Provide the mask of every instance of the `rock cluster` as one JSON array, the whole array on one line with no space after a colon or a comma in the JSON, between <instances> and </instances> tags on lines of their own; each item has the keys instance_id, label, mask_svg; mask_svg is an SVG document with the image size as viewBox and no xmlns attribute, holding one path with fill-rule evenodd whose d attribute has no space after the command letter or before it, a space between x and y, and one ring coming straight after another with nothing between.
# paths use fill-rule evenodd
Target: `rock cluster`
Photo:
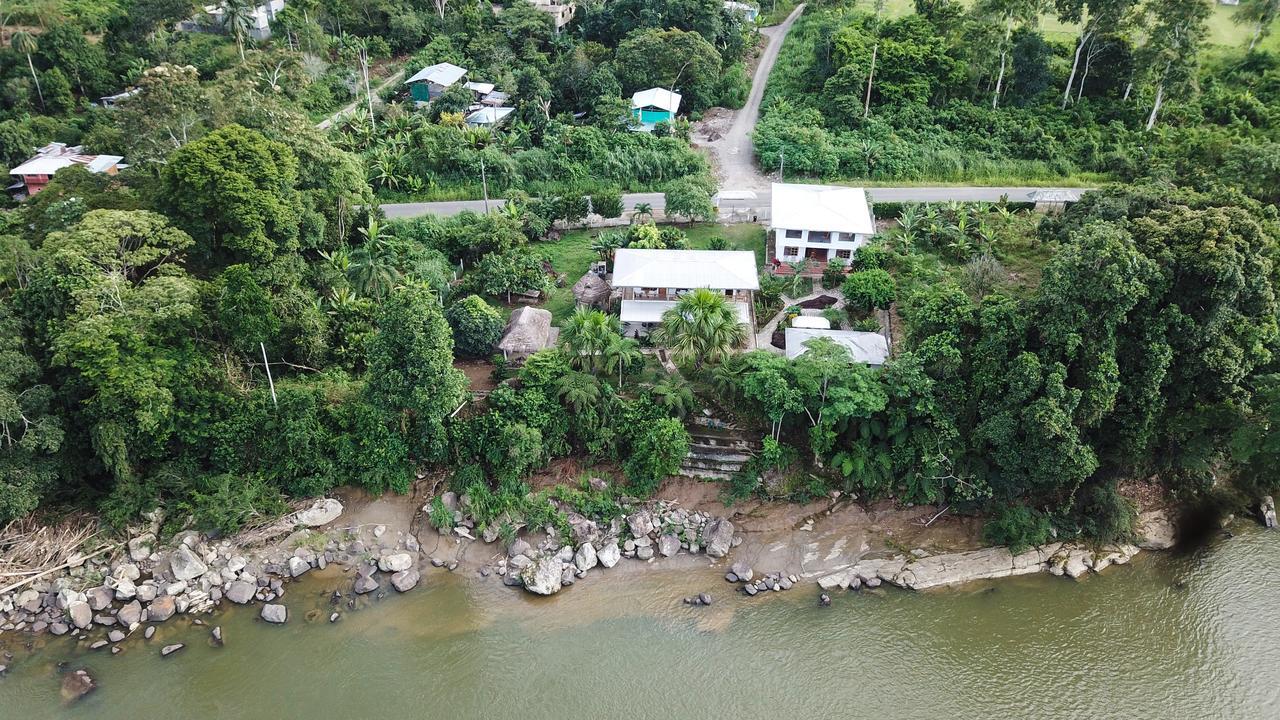
<instances>
[{"instance_id":1,"label":"rock cluster","mask_svg":"<svg viewBox=\"0 0 1280 720\"><path fill-rule=\"evenodd\" d=\"M527 541L518 538L511 542L506 557L499 559L492 568L486 567L480 570L482 576L495 572L508 585L521 587L534 594L551 595L572 584L596 568L612 568L624 557L647 561L659 557L672 557L681 553L694 554L704 552L713 557L724 557L737 542L733 525L729 520L687 510L672 503L658 502L652 506L640 509L605 526L571 511L567 513L571 537L560 538L554 528L547 528L547 539L536 548Z\"/></svg>"},{"instance_id":2,"label":"rock cluster","mask_svg":"<svg viewBox=\"0 0 1280 720\"><path fill-rule=\"evenodd\" d=\"M799 581L798 576L779 573L770 573L757 577L752 568L744 563L734 563L725 576L726 581L733 583L741 583L741 592L748 596L769 592L779 592L792 589Z\"/></svg>"},{"instance_id":3,"label":"rock cluster","mask_svg":"<svg viewBox=\"0 0 1280 720\"><path fill-rule=\"evenodd\" d=\"M163 546L157 539L164 517L158 512L152 515L150 527L135 531L124 547L128 549L113 561L104 556L87 559L61 575L37 581L0 599L0 631L48 632L85 638L104 629L107 643L114 647L148 623L161 623L177 616L208 612L224 599L239 604L276 602L285 594L284 581L325 565L334 559L333 540L307 529L291 534L282 544L265 549L259 555L247 557L229 540L215 541L191 530L179 533ZM343 509L337 500L325 499L287 519L291 523L310 525L333 521ZM152 628L147 627L145 633L149 639Z\"/></svg>"}]
</instances>

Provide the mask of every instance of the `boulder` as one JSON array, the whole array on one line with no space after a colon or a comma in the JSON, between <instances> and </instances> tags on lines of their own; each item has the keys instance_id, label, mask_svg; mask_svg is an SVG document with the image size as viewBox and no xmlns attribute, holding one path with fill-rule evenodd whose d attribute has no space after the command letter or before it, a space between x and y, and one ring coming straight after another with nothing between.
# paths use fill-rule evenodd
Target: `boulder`
<instances>
[{"instance_id":1,"label":"boulder","mask_svg":"<svg viewBox=\"0 0 1280 720\"><path fill-rule=\"evenodd\" d=\"M664 534L658 538L658 552L665 557L671 557L675 555L679 552L681 545L679 537L673 534Z\"/></svg>"},{"instance_id":2,"label":"boulder","mask_svg":"<svg viewBox=\"0 0 1280 720\"><path fill-rule=\"evenodd\" d=\"M638 547L636 553L636 557L641 560L650 560L654 555L654 550L652 546L647 545L642 547Z\"/></svg>"},{"instance_id":3,"label":"boulder","mask_svg":"<svg viewBox=\"0 0 1280 720\"><path fill-rule=\"evenodd\" d=\"M308 527L318 527L332 522L340 516L343 510L343 505L338 500L331 498L325 498L316 501L311 507L298 512L295 517L296 524Z\"/></svg>"},{"instance_id":4,"label":"boulder","mask_svg":"<svg viewBox=\"0 0 1280 720\"><path fill-rule=\"evenodd\" d=\"M1274 500L1272 496L1265 496L1260 503L1260 511L1263 523L1266 528L1272 529L1277 527L1277 515Z\"/></svg>"},{"instance_id":5,"label":"boulder","mask_svg":"<svg viewBox=\"0 0 1280 720\"><path fill-rule=\"evenodd\" d=\"M1137 522L1138 547L1147 550L1164 550L1173 547L1176 542L1176 528L1166 512L1162 510L1153 510L1140 513Z\"/></svg>"},{"instance_id":6,"label":"boulder","mask_svg":"<svg viewBox=\"0 0 1280 720\"><path fill-rule=\"evenodd\" d=\"M146 603L153 601L156 597L158 593L158 588L152 581L148 581L136 586L136 598L140 601Z\"/></svg>"},{"instance_id":7,"label":"boulder","mask_svg":"<svg viewBox=\"0 0 1280 720\"><path fill-rule=\"evenodd\" d=\"M519 556L528 556L532 554L532 548L528 542L521 538L516 538L510 545L508 551L508 556L513 558Z\"/></svg>"},{"instance_id":8,"label":"boulder","mask_svg":"<svg viewBox=\"0 0 1280 720\"><path fill-rule=\"evenodd\" d=\"M174 597L166 595L155 598L147 609L147 619L151 622L162 622L167 620L175 614L176 610L176 602Z\"/></svg>"},{"instance_id":9,"label":"boulder","mask_svg":"<svg viewBox=\"0 0 1280 720\"><path fill-rule=\"evenodd\" d=\"M96 689L97 685L93 677L84 669L78 669L63 676L61 686L61 695L66 702L73 702Z\"/></svg>"},{"instance_id":10,"label":"boulder","mask_svg":"<svg viewBox=\"0 0 1280 720\"><path fill-rule=\"evenodd\" d=\"M206 565L196 555L191 549L184 544L179 546L171 555L169 560L171 570L175 578L180 581L192 580L204 574L208 569Z\"/></svg>"},{"instance_id":11,"label":"boulder","mask_svg":"<svg viewBox=\"0 0 1280 720\"><path fill-rule=\"evenodd\" d=\"M356 578L353 588L355 593L360 594L366 594L378 589L378 584L371 576L365 575L361 575Z\"/></svg>"},{"instance_id":12,"label":"boulder","mask_svg":"<svg viewBox=\"0 0 1280 720\"><path fill-rule=\"evenodd\" d=\"M533 593L543 595L550 595L559 591L562 587L562 562L553 555L542 555L534 561L531 565L520 572L520 578L526 590Z\"/></svg>"},{"instance_id":13,"label":"boulder","mask_svg":"<svg viewBox=\"0 0 1280 720\"><path fill-rule=\"evenodd\" d=\"M392 586L399 592L406 592L417 586L420 580L420 573L415 569L410 569L398 572L392 575L391 580Z\"/></svg>"},{"instance_id":14,"label":"boulder","mask_svg":"<svg viewBox=\"0 0 1280 720\"><path fill-rule=\"evenodd\" d=\"M89 604L85 602L77 602L70 603L67 609L68 616L74 626L80 629L87 629L92 623L93 612Z\"/></svg>"},{"instance_id":15,"label":"boulder","mask_svg":"<svg viewBox=\"0 0 1280 720\"><path fill-rule=\"evenodd\" d=\"M162 657L167 657L181 650L186 646L182 643L177 643L164 646L161 650Z\"/></svg>"},{"instance_id":16,"label":"boulder","mask_svg":"<svg viewBox=\"0 0 1280 720\"><path fill-rule=\"evenodd\" d=\"M126 636L126 633L118 629L113 629L108 634L108 640L112 643L118 643L124 640Z\"/></svg>"},{"instance_id":17,"label":"boulder","mask_svg":"<svg viewBox=\"0 0 1280 720\"><path fill-rule=\"evenodd\" d=\"M136 581L140 578L141 574L137 565L132 563L122 563L113 570L112 576L118 580Z\"/></svg>"},{"instance_id":18,"label":"boulder","mask_svg":"<svg viewBox=\"0 0 1280 720\"><path fill-rule=\"evenodd\" d=\"M284 624L287 620L287 610L286 606L279 604L267 604L262 607L260 614L261 618L267 622L275 624Z\"/></svg>"},{"instance_id":19,"label":"boulder","mask_svg":"<svg viewBox=\"0 0 1280 720\"><path fill-rule=\"evenodd\" d=\"M600 549L596 555L599 564L605 568L612 568L618 563L621 557L621 551L615 539Z\"/></svg>"},{"instance_id":20,"label":"boulder","mask_svg":"<svg viewBox=\"0 0 1280 720\"><path fill-rule=\"evenodd\" d=\"M220 647L224 645L224 639L222 630L220 626L215 626L211 632L211 641L215 646Z\"/></svg>"},{"instance_id":21,"label":"boulder","mask_svg":"<svg viewBox=\"0 0 1280 720\"><path fill-rule=\"evenodd\" d=\"M413 567L414 562L413 558L409 553L391 553L380 558L378 562L378 567L382 572L395 573L408 570Z\"/></svg>"},{"instance_id":22,"label":"boulder","mask_svg":"<svg viewBox=\"0 0 1280 720\"><path fill-rule=\"evenodd\" d=\"M291 577L297 578L310 570L310 564L301 558L295 556L288 559L288 566Z\"/></svg>"},{"instance_id":23,"label":"boulder","mask_svg":"<svg viewBox=\"0 0 1280 720\"><path fill-rule=\"evenodd\" d=\"M117 614L117 619L122 626L131 627L142 620L142 609L141 605L137 600L133 600L120 608Z\"/></svg>"},{"instance_id":24,"label":"boulder","mask_svg":"<svg viewBox=\"0 0 1280 720\"><path fill-rule=\"evenodd\" d=\"M651 514L648 511L642 510L633 514L627 518L628 525L633 537L638 538L646 536L655 529Z\"/></svg>"},{"instance_id":25,"label":"boulder","mask_svg":"<svg viewBox=\"0 0 1280 720\"><path fill-rule=\"evenodd\" d=\"M231 583L225 593L225 597L234 603L244 605L252 600L256 589L255 585L242 581L236 581Z\"/></svg>"},{"instance_id":26,"label":"boulder","mask_svg":"<svg viewBox=\"0 0 1280 720\"><path fill-rule=\"evenodd\" d=\"M106 609L111 605L114 598L114 593L111 589L104 586L98 586L90 589L86 591L87 600L92 610L96 612Z\"/></svg>"},{"instance_id":27,"label":"boulder","mask_svg":"<svg viewBox=\"0 0 1280 720\"><path fill-rule=\"evenodd\" d=\"M726 556L732 546L734 527L730 521L724 518L716 518L707 523L703 529L701 542L706 548L706 552L709 556L717 558Z\"/></svg>"},{"instance_id":28,"label":"boulder","mask_svg":"<svg viewBox=\"0 0 1280 720\"><path fill-rule=\"evenodd\" d=\"M117 580L115 583L115 598L118 600L130 600L136 597L138 592L137 586L131 581L127 580Z\"/></svg>"},{"instance_id":29,"label":"boulder","mask_svg":"<svg viewBox=\"0 0 1280 720\"><path fill-rule=\"evenodd\" d=\"M138 537L130 539L128 543L129 554L132 561L137 562L141 562L147 560L151 555L153 551L156 539L154 534L147 533Z\"/></svg>"},{"instance_id":30,"label":"boulder","mask_svg":"<svg viewBox=\"0 0 1280 720\"><path fill-rule=\"evenodd\" d=\"M586 542L579 547L573 558L573 562L578 571L585 573L595 567L598 563L598 555L594 547L590 542Z\"/></svg>"},{"instance_id":31,"label":"boulder","mask_svg":"<svg viewBox=\"0 0 1280 720\"><path fill-rule=\"evenodd\" d=\"M754 576L752 568L745 563L737 562L730 565L730 573L736 576L737 580L744 581L751 581Z\"/></svg>"}]
</instances>

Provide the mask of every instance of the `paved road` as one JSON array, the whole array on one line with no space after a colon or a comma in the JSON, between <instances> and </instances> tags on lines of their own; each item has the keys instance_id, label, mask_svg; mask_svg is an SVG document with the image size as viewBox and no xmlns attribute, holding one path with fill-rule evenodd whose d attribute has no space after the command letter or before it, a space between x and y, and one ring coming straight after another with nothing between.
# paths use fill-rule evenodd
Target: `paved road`
<instances>
[{"instance_id":1,"label":"paved road","mask_svg":"<svg viewBox=\"0 0 1280 720\"><path fill-rule=\"evenodd\" d=\"M323 130L327 129L340 118L354 111L357 106L366 104L367 100L363 97L358 97L357 99L328 117L316 124L317 129ZM379 94L387 87L393 83L397 82L403 78L405 71L402 69L393 74L380 84L373 88L373 93L375 96Z\"/></svg>"},{"instance_id":2,"label":"paved road","mask_svg":"<svg viewBox=\"0 0 1280 720\"><path fill-rule=\"evenodd\" d=\"M868 188L868 194L873 202L996 202L1005 196L1012 202L1027 202L1032 192L1050 190L1071 193L1073 199L1086 192L1087 188L997 187L958 186L954 187L886 187ZM388 218L408 218L430 215L450 216L468 210L478 213L484 213L484 202L480 200L385 204L381 207ZM755 191L756 199L725 201L720 203L722 213L755 211L762 217L766 217L772 196L769 190ZM665 206L663 193L624 194L624 207L632 211L638 203L647 203L656 211L662 211ZM491 209L498 209L504 202L499 199L490 200Z\"/></svg>"},{"instance_id":3,"label":"paved road","mask_svg":"<svg viewBox=\"0 0 1280 720\"><path fill-rule=\"evenodd\" d=\"M795 21L805 9L803 2L795 8L781 24L761 29L761 33L768 37L769 41L761 57L753 77L751 90L745 106L736 112L730 129L721 138L705 144L713 153L722 188L736 190L759 190L768 188L769 182L755 166L754 151L751 134L758 121L760 107L768 80L786 37Z\"/></svg>"}]
</instances>

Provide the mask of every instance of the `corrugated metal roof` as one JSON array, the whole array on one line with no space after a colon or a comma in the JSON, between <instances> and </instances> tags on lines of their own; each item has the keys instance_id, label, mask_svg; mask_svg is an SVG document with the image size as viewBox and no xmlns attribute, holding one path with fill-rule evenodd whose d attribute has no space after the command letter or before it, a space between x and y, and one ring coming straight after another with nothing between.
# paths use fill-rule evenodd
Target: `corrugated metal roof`
<instances>
[{"instance_id":1,"label":"corrugated metal roof","mask_svg":"<svg viewBox=\"0 0 1280 720\"><path fill-rule=\"evenodd\" d=\"M689 289L696 288L758 290L759 286L755 253L748 251L674 250L623 248L616 251L612 283L613 287L634 287Z\"/></svg>"},{"instance_id":2,"label":"corrugated metal roof","mask_svg":"<svg viewBox=\"0 0 1280 720\"><path fill-rule=\"evenodd\" d=\"M864 189L837 186L774 183L772 187L772 201L771 224L776 228L852 233L870 235L875 233L875 227Z\"/></svg>"},{"instance_id":3,"label":"corrugated metal roof","mask_svg":"<svg viewBox=\"0 0 1280 720\"><path fill-rule=\"evenodd\" d=\"M450 86L466 75L467 70L451 63L443 62L422 69L405 81L405 85L424 81L441 86Z\"/></svg>"},{"instance_id":4,"label":"corrugated metal roof","mask_svg":"<svg viewBox=\"0 0 1280 720\"><path fill-rule=\"evenodd\" d=\"M654 107L676 113L680 105L682 97L680 94L661 88L653 88L636 92L632 98L632 108Z\"/></svg>"}]
</instances>

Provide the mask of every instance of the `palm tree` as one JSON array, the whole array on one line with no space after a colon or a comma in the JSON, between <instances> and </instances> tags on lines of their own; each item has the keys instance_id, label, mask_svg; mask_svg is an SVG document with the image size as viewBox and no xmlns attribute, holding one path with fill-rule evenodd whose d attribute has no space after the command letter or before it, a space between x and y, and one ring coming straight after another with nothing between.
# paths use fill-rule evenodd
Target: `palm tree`
<instances>
[{"instance_id":1,"label":"palm tree","mask_svg":"<svg viewBox=\"0 0 1280 720\"><path fill-rule=\"evenodd\" d=\"M643 356L637 340L620 336L611 341L605 353L610 373L616 366L618 375L619 387L623 385L625 368L641 360Z\"/></svg>"},{"instance_id":2,"label":"palm tree","mask_svg":"<svg viewBox=\"0 0 1280 720\"><path fill-rule=\"evenodd\" d=\"M653 216L652 205L647 202L638 202L634 207L634 211L632 217L632 221L642 215L651 220Z\"/></svg>"},{"instance_id":3,"label":"palm tree","mask_svg":"<svg viewBox=\"0 0 1280 720\"><path fill-rule=\"evenodd\" d=\"M222 20L224 27L234 34L243 65L246 61L244 46L244 36L249 32L253 25L255 8L251 0L225 0L223 8L223 15Z\"/></svg>"},{"instance_id":4,"label":"palm tree","mask_svg":"<svg viewBox=\"0 0 1280 720\"><path fill-rule=\"evenodd\" d=\"M559 378L556 383L557 395L563 404L576 415L583 416L594 416L601 397L601 388L599 383L593 376L579 372L570 372Z\"/></svg>"},{"instance_id":5,"label":"palm tree","mask_svg":"<svg viewBox=\"0 0 1280 720\"><path fill-rule=\"evenodd\" d=\"M656 404L664 408L674 417L683 418L693 409L695 398L688 381L678 375L670 375L651 387L651 393Z\"/></svg>"},{"instance_id":6,"label":"palm tree","mask_svg":"<svg viewBox=\"0 0 1280 720\"><path fill-rule=\"evenodd\" d=\"M728 302L724 295L701 287L683 295L675 306L664 313L661 324L653 333L654 340L668 348L677 359L692 361L695 369L701 369L705 363L719 363L727 357L734 348L745 343L747 336L746 329L739 321L736 308Z\"/></svg>"},{"instance_id":7,"label":"palm tree","mask_svg":"<svg viewBox=\"0 0 1280 720\"><path fill-rule=\"evenodd\" d=\"M348 279L354 289L363 295L377 299L383 298L401 282L402 275L398 267L397 258L378 220L370 218L367 227L357 229L365 241L351 254L347 273Z\"/></svg>"},{"instance_id":8,"label":"palm tree","mask_svg":"<svg viewBox=\"0 0 1280 720\"><path fill-rule=\"evenodd\" d=\"M578 308L563 326L560 337L562 346L568 356L569 363L573 367L596 373L607 366L607 353L615 339L621 337L621 327L618 319L594 309Z\"/></svg>"},{"instance_id":9,"label":"palm tree","mask_svg":"<svg viewBox=\"0 0 1280 720\"><path fill-rule=\"evenodd\" d=\"M625 239L622 233L616 232L604 232L597 236L592 242L590 246L591 250L597 253L604 262L611 268L614 256L616 250L623 246Z\"/></svg>"},{"instance_id":10,"label":"palm tree","mask_svg":"<svg viewBox=\"0 0 1280 720\"><path fill-rule=\"evenodd\" d=\"M809 259L803 259L798 262L786 264L792 271L790 275L781 276L783 284L783 292L786 297L794 299L803 294L808 284L803 274L807 271L809 264Z\"/></svg>"},{"instance_id":11,"label":"palm tree","mask_svg":"<svg viewBox=\"0 0 1280 720\"><path fill-rule=\"evenodd\" d=\"M26 55L29 69L36 86L42 109L45 107L45 103L40 82L33 65L31 55L37 48L37 43L34 36L30 32L24 31L17 31L12 34L10 41L13 51Z\"/></svg>"}]
</instances>

